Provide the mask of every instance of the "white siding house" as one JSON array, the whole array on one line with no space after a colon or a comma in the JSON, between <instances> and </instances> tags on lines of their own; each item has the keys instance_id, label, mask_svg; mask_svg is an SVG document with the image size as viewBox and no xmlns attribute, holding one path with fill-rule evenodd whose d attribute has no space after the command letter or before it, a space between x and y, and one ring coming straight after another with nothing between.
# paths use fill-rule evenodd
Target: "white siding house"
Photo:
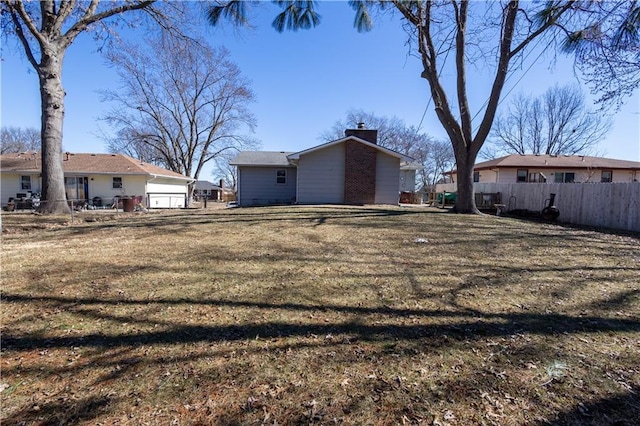
<instances>
[{"instance_id":1,"label":"white siding house","mask_svg":"<svg viewBox=\"0 0 640 426\"><path fill-rule=\"evenodd\" d=\"M63 157L63 168L67 201L96 207L111 206L117 198L135 197L136 201L150 208L174 208L185 207L189 185L194 179L121 154L84 154L66 153ZM6 207L10 199L23 199L42 191L40 157L40 153L15 153L0 156L1 190L0 196L2 207Z\"/></svg>"},{"instance_id":2,"label":"white siding house","mask_svg":"<svg viewBox=\"0 0 640 426\"><path fill-rule=\"evenodd\" d=\"M548 155L524 155L515 154L479 163L474 166L474 182L479 183L600 183L623 182L636 182L640 180L640 162L578 155L569 156L561 155L556 156ZM449 173L453 182L456 182L456 171Z\"/></svg>"}]
</instances>

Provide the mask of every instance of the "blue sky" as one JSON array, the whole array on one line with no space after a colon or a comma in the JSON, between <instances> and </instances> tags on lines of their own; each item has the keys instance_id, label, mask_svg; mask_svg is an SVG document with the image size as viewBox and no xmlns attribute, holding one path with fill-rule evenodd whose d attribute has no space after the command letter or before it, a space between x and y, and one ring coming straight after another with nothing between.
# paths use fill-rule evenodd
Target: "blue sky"
<instances>
[{"instance_id":1,"label":"blue sky","mask_svg":"<svg viewBox=\"0 0 640 426\"><path fill-rule=\"evenodd\" d=\"M362 109L380 116L397 116L410 125L418 126L422 122L422 130L436 137L446 139L445 133L433 112L426 81L420 77L421 68L418 58L409 56L404 34L397 20L386 18L375 21L375 29L369 33L358 33L353 27L353 13L345 2L321 2L319 11L323 17L321 25L313 30L279 33L271 28L270 23L277 11L269 5L257 9L254 21L258 28L254 30L234 30L228 26L207 32L206 38L214 45L221 44L230 50L232 59L251 82L258 101L251 107L258 120L255 136L266 150L298 151L316 145L321 132L327 130L351 108ZM110 106L101 102L97 91L118 86L115 71L106 66L91 37L84 33L70 48L64 61L63 82L67 94L63 147L70 152L106 152L106 147L99 137L100 129L110 130L98 119ZM37 76L18 50L3 42L1 78L1 124L5 126L40 127L40 102ZM614 125L608 137L598 148L607 157L640 161L640 96L637 89L634 95L614 117ZM510 92L502 105L519 92L539 94L555 83L577 82L568 61L559 61L549 70L550 56L543 55L538 64L526 72L528 64L507 81L504 93ZM489 84L480 71L470 69L470 104L476 112L486 99ZM201 179L213 179L210 167L201 174Z\"/></svg>"}]
</instances>

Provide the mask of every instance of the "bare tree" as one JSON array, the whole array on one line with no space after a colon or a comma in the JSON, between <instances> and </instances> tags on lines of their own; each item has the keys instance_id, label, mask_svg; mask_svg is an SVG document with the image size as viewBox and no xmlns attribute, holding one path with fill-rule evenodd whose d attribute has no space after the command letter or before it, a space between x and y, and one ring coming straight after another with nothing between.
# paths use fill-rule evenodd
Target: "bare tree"
<instances>
[{"instance_id":1,"label":"bare tree","mask_svg":"<svg viewBox=\"0 0 640 426\"><path fill-rule=\"evenodd\" d=\"M524 2L516 0L500 2L471 2L467 0L437 1L433 0L415 1L394 0L390 1L350 0L350 4L356 12L354 24L359 31L372 29L370 9L376 7L382 10L395 10L403 17L402 24L408 35L411 53L420 58L423 68L420 76L427 81L436 115L447 134L455 154L458 177L457 184L457 201L452 211L460 213L478 213L473 192L473 169L477 156L490 133L506 79L515 63L522 61L525 54L540 40L554 47L559 38L584 28L587 22L601 22L606 13L626 4L626 2L598 2L603 8L595 13L589 2L572 1ZM314 1L289 1L277 1L288 19L274 21L275 30L308 28L319 23ZM480 108L470 105L468 71L469 66L481 67L492 76L486 95L486 101ZM247 24L245 3L237 0L223 1L209 11L210 22L215 25L222 16L241 24ZM444 78L452 74L456 83L450 88ZM450 55L452 61L448 73L442 71ZM600 27L605 33L616 29ZM629 33L638 34L637 25ZM475 126L474 119L477 115L480 121Z\"/></svg>"},{"instance_id":2,"label":"bare tree","mask_svg":"<svg viewBox=\"0 0 640 426\"><path fill-rule=\"evenodd\" d=\"M108 53L106 58L117 68L121 82L121 89L104 92L105 98L118 104L103 118L115 128L122 139L117 144L111 143L111 148L151 157L154 162L164 165L171 170L198 179L204 165L227 152L255 145L250 137L243 135L243 131L254 131L255 119L247 107L254 99L249 83L242 75L239 69L229 58L228 51L223 48L213 48L202 40L169 37L165 35L134 44L122 44Z\"/></svg>"},{"instance_id":3,"label":"bare tree","mask_svg":"<svg viewBox=\"0 0 640 426\"><path fill-rule=\"evenodd\" d=\"M136 11L143 11L155 21L167 27L168 16L155 7L155 0L131 0L118 2L94 0L88 1L62 0L43 0L39 2L32 2L20 0L0 0L0 9L4 35L17 40L28 60L38 75L41 97L42 122L41 127L42 182L43 202L38 210L43 213L66 213L70 211L66 201L62 163L62 143L65 93L62 83L63 61L66 51L81 33L95 30L94 35L101 29L106 30L125 14L128 16ZM173 18L178 15L179 2L165 3Z\"/></svg>"},{"instance_id":4,"label":"bare tree","mask_svg":"<svg viewBox=\"0 0 640 426\"><path fill-rule=\"evenodd\" d=\"M128 128L119 128L114 136L104 136L105 141L106 139L108 151L114 153L121 153L140 160L165 168L169 169L169 165L166 161L164 156L159 151L145 141L134 129Z\"/></svg>"},{"instance_id":5,"label":"bare tree","mask_svg":"<svg viewBox=\"0 0 640 426\"><path fill-rule=\"evenodd\" d=\"M344 137L344 129L349 128L355 128L358 123L364 123L369 128L378 130L378 144L383 147L388 148L415 159L422 167L416 175L418 187L431 187L443 177L443 172L448 170L454 162L453 152L449 143L444 143L435 139L428 134L419 132L415 127L406 125L404 121L397 117L388 117L380 116L361 110L353 109L348 111L344 120L337 121L330 130L324 131L321 135L321 140L328 141Z\"/></svg>"},{"instance_id":6,"label":"bare tree","mask_svg":"<svg viewBox=\"0 0 640 426\"><path fill-rule=\"evenodd\" d=\"M230 161L238 154L230 151L223 154L215 159L216 168L214 169L213 174L217 180L223 180L225 184L225 188L235 191L237 190L237 184L238 178L237 171L237 167L230 165Z\"/></svg>"},{"instance_id":7,"label":"bare tree","mask_svg":"<svg viewBox=\"0 0 640 426\"><path fill-rule=\"evenodd\" d=\"M559 155L589 154L606 135L612 125L606 116L589 111L579 87L573 86L554 86L539 97L520 95L514 99L506 113L497 118L495 127L492 132L491 143L496 149L496 154L536 154Z\"/></svg>"},{"instance_id":8,"label":"bare tree","mask_svg":"<svg viewBox=\"0 0 640 426\"><path fill-rule=\"evenodd\" d=\"M38 129L29 127L25 128L10 126L9 127L3 126L0 133L0 154L15 153L30 151L36 151L40 149L40 133Z\"/></svg>"},{"instance_id":9,"label":"bare tree","mask_svg":"<svg viewBox=\"0 0 640 426\"><path fill-rule=\"evenodd\" d=\"M424 174L430 178L425 183L425 188L434 193L436 183L446 183L446 177L445 172L451 172L455 165L455 158L451 144L447 141L437 140L432 143L431 147L430 160L427 164L427 168Z\"/></svg>"},{"instance_id":10,"label":"bare tree","mask_svg":"<svg viewBox=\"0 0 640 426\"><path fill-rule=\"evenodd\" d=\"M596 102L605 109L611 106L619 109L623 103L640 85L640 3L636 0L630 1L580 2L584 13L579 15L581 25L574 29L563 28L566 32L567 36L563 46L563 50L574 55L576 68L580 70L584 80L591 86L591 93L600 95Z\"/></svg>"},{"instance_id":11,"label":"bare tree","mask_svg":"<svg viewBox=\"0 0 640 426\"><path fill-rule=\"evenodd\" d=\"M407 126L405 122L397 117L393 117L379 116L371 112L367 112L360 109L351 109L347 111L345 119L340 120L335 122L331 129L323 131L320 136L320 140L329 141L339 139L344 137L346 128L356 128L359 123L364 123L367 128L378 130L378 145L399 151L403 150L398 144L400 138L400 134L406 132Z\"/></svg>"}]
</instances>

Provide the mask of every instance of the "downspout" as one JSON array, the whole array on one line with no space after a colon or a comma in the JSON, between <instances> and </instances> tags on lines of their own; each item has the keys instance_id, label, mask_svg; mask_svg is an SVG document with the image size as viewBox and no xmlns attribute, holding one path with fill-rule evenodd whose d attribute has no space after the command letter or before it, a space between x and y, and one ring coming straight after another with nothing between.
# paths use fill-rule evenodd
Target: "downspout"
<instances>
[{"instance_id":1,"label":"downspout","mask_svg":"<svg viewBox=\"0 0 640 426\"><path fill-rule=\"evenodd\" d=\"M240 166L236 166L237 168L237 172L236 191L236 202L238 206L240 206L241 194L241 188L242 186L240 182L241 182L241 170Z\"/></svg>"},{"instance_id":2,"label":"downspout","mask_svg":"<svg viewBox=\"0 0 640 426\"><path fill-rule=\"evenodd\" d=\"M190 195L190 192L188 188L187 190L187 194L185 202L185 208L188 208L190 204L191 198L189 195ZM189 177L190 180L188 181L187 186L189 186L195 182L197 180ZM195 191L195 188L194 189ZM191 193L192 195L192 192Z\"/></svg>"},{"instance_id":3,"label":"downspout","mask_svg":"<svg viewBox=\"0 0 640 426\"><path fill-rule=\"evenodd\" d=\"M298 205L299 203L299 185L300 179L299 181L298 166L298 161L293 160L289 160L290 165L294 166L296 173L296 185L295 198L295 202L294 204Z\"/></svg>"},{"instance_id":4,"label":"downspout","mask_svg":"<svg viewBox=\"0 0 640 426\"><path fill-rule=\"evenodd\" d=\"M146 181L145 185L145 189L146 205L149 210L150 207L150 198L148 192L148 184L154 180L157 179L158 176L154 174L150 174L152 177L152 179Z\"/></svg>"}]
</instances>

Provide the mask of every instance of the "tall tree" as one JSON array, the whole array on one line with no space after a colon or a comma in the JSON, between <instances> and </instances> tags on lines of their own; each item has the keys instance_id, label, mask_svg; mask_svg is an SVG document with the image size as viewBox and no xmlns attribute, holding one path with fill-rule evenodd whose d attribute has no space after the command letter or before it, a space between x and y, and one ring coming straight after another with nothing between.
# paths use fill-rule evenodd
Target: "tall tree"
<instances>
[{"instance_id":1,"label":"tall tree","mask_svg":"<svg viewBox=\"0 0 640 426\"><path fill-rule=\"evenodd\" d=\"M66 201L62 163L62 145L65 92L62 83L63 61L67 50L77 38L81 34L134 11L145 11L154 19L160 22L168 22L166 16L153 6L156 0L133 0L117 2L95 0L87 1L65 0L43 0L39 2L32 2L20 0L0 0L0 10L2 17L2 26L7 36L16 38L24 51L27 59L38 75L41 98L42 198L47 201L40 204L41 213L65 213L70 211Z\"/></svg>"},{"instance_id":2,"label":"tall tree","mask_svg":"<svg viewBox=\"0 0 640 426\"><path fill-rule=\"evenodd\" d=\"M106 141L108 151L114 153L121 153L140 160L168 169L170 167L164 156L156 149L145 141L136 130L127 127L116 130L115 135L106 135L102 138Z\"/></svg>"},{"instance_id":3,"label":"tall tree","mask_svg":"<svg viewBox=\"0 0 640 426\"><path fill-rule=\"evenodd\" d=\"M162 35L133 44L121 44L107 54L108 59L117 69L121 82L121 88L116 91L105 91L105 99L118 104L103 118L116 129L119 136L123 136L121 148L134 148L138 153L149 155L171 170L198 179L203 166L224 153L253 146L254 142L250 137L243 135L242 131L254 131L255 119L248 109L248 105L255 99L249 83L242 75L238 67L230 60L228 51L223 48L213 48L202 40L169 37Z\"/></svg>"},{"instance_id":4,"label":"tall tree","mask_svg":"<svg viewBox=\"0 0 640 426\"><path fill-rule=\"evenodd\" d=\"M604 115L594 113L587 108L583 94L577 86L554 86L539 97L520 95L512 101L507 112L499 116L492 132L491 143L496 149L497 154L536 154L559 155L589 154L605 136L612 124Z\"/></svg>"},{"instance_id":5,"label":"tall tree","mask_svg":"<svg viewBox=\"0 0 640 426\"><path fill-rule=\"evenodd\" d=\"M40 133L38 129L30 127L26 128L11 126L3 126L0 133L0 154L25 152L28 151L37 151L40 147Z\"/></svg>"},{"instance_id":6,"label":"tall tree","mask_svg":"<svg viewBox=\"0 0 640 426\"><path fill-rule=\"evenodd\" d=\"M426 181L426 189L431 192L435 192L435 186L439 183L446 183L447 175L446 177L445 172L451 172L455 165L455 157L452 148L451 143L445 140L436 140L431 147L430 161L427 165L427 170L426 175L431 179Z\"/></svg>"},{"instance_id":7,"label":"tall tree","mask_svg":"<svg viewBox=\"0 0 640 426\"><path fill-rule=\"evenodd\" d=\"M501 2L471 2L467 0L438 1L434 0L416 1L393 0L389 1L351 0L350 4L356 12L354 24L359 31L371 29L372 23L370 12L372 7L399 12L403 19L403 27L407 32L412 51L421 61L423 69L420 75L427 81L436 115L447 134L454 150L458 175L457 188L458 196L453 211L461 213L478 213L473 194L473 168L478 154L490 133L505 82L514 62L521 60L526 52L535 47L534 42L543 39L553 47L554 37L570 34L585 28L585 24L593 21L600 22L605 14L625 2L604 3L602 10L590 15L589 20L580 19L594 9L583 7L586 2L567 0L540 2L523 2L516 0ZM306 28L319 22L314 1L276 1L287 19L275 19L274 24L275 30ZM492 76L484 105L478 109L469 104L468 66L478 64ZM210 9L209 18L214 26L222 16L241 24L247 24L245 2L233 0L221 2ZM455 84L450 88L444 78L451 72L454 76ZM451 69L442 70L451 54L452 60ZM307 18L298 23L297 18L310 16L317 18L311 21ZM474 124L474 110L479 118L479 124Z\"/></svg>"},{"instance_id":8,"label":"tall tree","mask_svg":"<svg viewBox=\"0 0 640 426\"><path fill-rule=\"evenodd\" d=\"M229 151L216 158L215 161L216 166L211 175L215 176L216 181L223 180L224 188L236 191L238 178L237 171L237 167L230 165L230 162L234 159L237 154L236 152Z\"/></svg>"},{"instance_id":9,"label":"tall tree","mask_svg":"<svg viewBox=\"0 0 640 426\"><path fill-rule=\"evenodd\" d=\"M347 112L345 119L337 121L330 130L324 131L321 135L321 139L328 141L343 138L345 128L356 128L358 123L364 123L369 128L378 130L378 144L382 146L413 158L422 165L422 169L417 172L418 186L430 188L443 177L443 173L451 168L455 161L451 145L435 139L431 136L423 132L419 132L415 127L407 125L404 121L397 117L385 117L361 110L352 109Z\"/></svg>"},{"instance_id":10,"label":"tall tree","mask_svg":"<svg viewBox=\"0 0 640 426\"><path fill-rule=\"evenodd\" d=\"M577 29L571 30L566 29L566 38L563 44L563 51L574 54L576 68L580 70L582 75L591 88L591 93L600 95L596 102L606 109L612 106L618 108L640 85L640 1L626 1L607 2L593 1L580 3L584 11L580 16L581 24Z\"/></svg>"}]
</instances>

